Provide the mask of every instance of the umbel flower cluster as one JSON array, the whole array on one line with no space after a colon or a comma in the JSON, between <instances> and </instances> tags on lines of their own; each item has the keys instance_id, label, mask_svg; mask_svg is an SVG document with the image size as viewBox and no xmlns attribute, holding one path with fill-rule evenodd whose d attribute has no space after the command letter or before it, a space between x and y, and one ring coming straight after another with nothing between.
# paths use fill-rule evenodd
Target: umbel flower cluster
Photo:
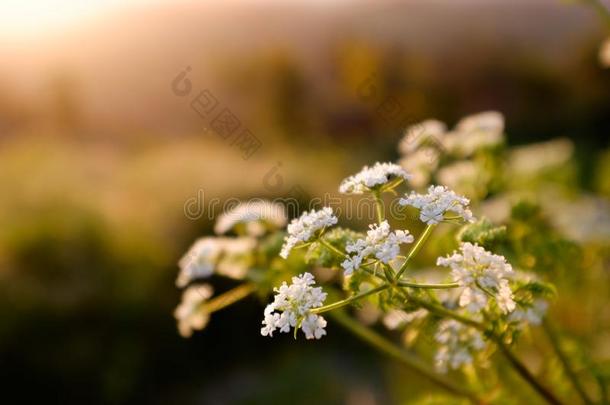
<instances>
[{"instance_id":1,"label":"umbel flower cluster","mask_svg":"<svg viewBox=\"0 0 610 405\"><path fill-rule=\"evenodd\" d=\"M285 333L289 332L291 328L301 327L307 339L320 338L326 334L325 328L326 324L326 320L321 316L311 313L310 310L321 306L326 298L327 294L323 292L320 287L312 287L315 283L313 275L309 273L303 273L302 275L292 278L292 284L288 285L284 282L279 288L274 289L275 293L274 301L265 307L263 324L264 326L261 330L262 336L273 336L273 332L277 329L281 332Z\"/></svg>"},{"instance_id":2,"label":"umbel flower cluster","mask_svg":"<svg viewBox=\"0 0 610 405\"><path fill-rule=\"evenodd\" d=\"M349 257L342 262L342 266L345 270L345 275L351 275L357 269L361 267L363 260L368 257L373 256L384 264L388 264L397 257L400 251L400 244L406 244L411 243L415 240L408 230L401 230L391 231L388 221L384 220L379 224L373 224L369 225L370 230L367 233L366 238L357 240L353 243L346 245L346 251Z\"/></svg>"},{"instance_id":3,"label":"umbel flower cluster","mask_svg":"<svg viewBox=\"0 0 610 405\"><path fill-rule=\"evenodd\" d=\"M479 364L487 364L493 353L504 353L518 372L543 396L552 397L511 352L511 347L530 325L541 325L554 289L532 275L512 267L508 259L493 250L504 228L495 226L486 218L477 220L472 211L471 200L447 184L426 184L432 179L443 178L427 164L425 170L416 160L439 156L440 151L463 160L448 164L440 159L431 164L439 167L474 163L473 157L482 149L495 147L503 141L503 117L494 111L462 119L451 132L440 121L428 120L418 125L420 135L414 138L409 132L399 147L403 157L400 163L375 163L344 179L339 186L339 193L374 200L376 217L363 231L339 227L340 220L331 206L305 211L282 229L288 221L281 205L270 202L245 203L219 217L215 230L221 236L198 239L181 261L176 286L185 289L182 300L175 313L181 335L187 337L206 326L212 313L249 296L256 295L265 303L259 335L270 338L290 332L297 339L300 330L307 340L317 340L327 335L326 327L334 321L375 346L408 364L413 364L413 354L405 354L401 345L425 346L414 367L433 381L473 399L473 394L449 382L438 374L453 370L464 370ZM368 310L367 325L378 323L395 332L404 333L404 339L396 343L357 320L364 307ZM214 296L210 284L201 282L214 277L227 277L238 283L236 287ZM414 215L399 219L385 216L388 197L395 198L399 208ZM429 252L436 252L437 259L432 261ZM440 141L435 147L432 137Z\"/></svg>"}]
</instances>

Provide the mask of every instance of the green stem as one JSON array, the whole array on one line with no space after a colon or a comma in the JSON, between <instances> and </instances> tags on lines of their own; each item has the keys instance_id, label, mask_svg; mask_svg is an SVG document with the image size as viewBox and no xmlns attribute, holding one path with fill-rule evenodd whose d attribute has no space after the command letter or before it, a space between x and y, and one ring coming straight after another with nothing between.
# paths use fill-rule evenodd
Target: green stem
<instances>
[{"instance_id":1,"label":"green stem","mask_svg":"<svg viewBox=\"0 0 610 405\"><path fill-rule=\"evenodd\" d=\"M427 289L445 289L456 288L461 287L459 283L436 284L428 283L414 283L403 281L397 281L397 285L404 287L416 288Z\"/></svg>"},{"instance_id":2,"label":"green stem","mask_svg":"<svg viewBox=\"0 0 610 405\"><path fill-rule=\"evenodd\" d=\"M367 296L375 294L391 287L392 285L388 283L384 283L372 289L336 302L321 307L315 308L310 311L312 313L321 313L344 307ZM398 285L403 287L429 289L443 289L460 287L458 283L442 284L422 284L406 282L399 282Z\"/></svg>"},{"instance_id":3,"label":"green stem","mask_svg":"<svg viewBox=\"0 0 610 405\"><path fill-rule=\"evenodd\" d=\"M561 403L554 394L541 384L527 368L508 348L500 338L496 336L492 336L493 341L498 345L509 362L524 380L526 380L548 403L557 405ZM409 295L408 298L417 303L431 312L451 318L466 325L470 326L479 330L485 332L485 325L449 310L441 306L413 296Z\"/></svg>"},{"instance_id":4,"label":"green stem","mask_svg":"<svg viewBox=\"0 0 610 405\"><path fill-rule=\"evenodd\" d=\"M384 284L372 289L336 302L331 304L316 308L313 309L309 312L316 314L327 312L336 309L346 306L350 304L367 296L375 294L386 289L391 286L388 284Z\"/></svg>"},{"instance_id":5,"label":"green stem","mask_svg":"<svg viewBox=\"0 0 610 405\"><path fill-rule=\"evenodd\" d=\"M417 357L391 342L367 327L352 319L341 311L337 311L330 314L338 323L375 348L399 361L430 381L440 386L451 393L468 398L474 403L483 403L483 401L474 393L450 381L446 378L429 369L429 367Z\"/></svg>"},{"instance_id":6,"label":"green stem","mask_svg":"<svg viewBox=\"0 0 610 405\"><path fill-rule=\"evenodd\" d=\"M443 306L435 304L420 298L413 295L407 295L408 299L418 304L424 308L438 315L454 319L462 323L475 328L481 331L485 331L485 326L482 324L476 321L461 315L443 307Z\"/></svg>"},{"instance_id":7,"label":"green stem","mask_svg":"<svg viewBox=\"0 0 610 405\"><path fill-rule=\"evenodd\" d=\"M318 240L321 244L341 257L345 259L349 256L338 249L322 238L320 237ZM359 268L363 269L365 271L371 275L375 276L379 278L385 282L385 278L376 274L375 273L375 272L365 267L375 264L378 261L373 261L373 262L361 264Z\"/></svg>"},{"instance_id":8,"label":"green stem","mask_svg":"<svg viewBox=\"0 0 610 405\"><path fill-rule=\"evenodd\" d=\"M559 405L561 403L554 394L541 384L526 367L506 346L498 336L490 336L493 340L502 351L505 356L513 367L520 375L525 380L550 404ZM475 328L483 332L486 330L485 326L478 322L458 314L443 307L429 302L413 296L409 295L408 298L434 313L448 317Z\"/></svg>"},{"instance_id":9,"label":"green stem","mask_svg":"<svg viewBox=\"0 0 610 405\"><path fill-rule=\"evenodd\" d=\"M379 189L379 193L390 192L394 192L394 189L398 186L404 182L404 179L399 177L400 178L396 178L389 183L383 186Z\"/></svg>"},{"instance_id":10,"label":"green stem","mask_svg":"<svg viewBox=\"0 0 610 405\"><path fill-rule=\"evenodd\" d=\"M564 369L567 376L571 381L579 395L585 404L592 404L593 402L588 396L581 384L572 368L566 355L561 349L559 340L554 330L546 319L543 323L543 328L548 336L552 346L557 356L562 364Z\"/></svg>"},{"instance_id":11,"label":"green stem","mask_svg":"<svg viewBox=\"0 0 610 405\"><path fill-rule=\"evenodd\" d=\"M423 233L421 234L416 242L411 249L402 265L397 274L396 279L400 279L401 276L405 271L409 262L412 258L412 257L416 255L422 247L434 229L435 225L427 225Z\"/></svg>"},{"instance_id":12,"label":"green stem","mask_svg":"<svg viewBox=\"0 0 610 405\"><path fill-rule=\"evenodd\" d=\"M385 217L384 212L384 208L380 192L378 191L373 191L372 193L375 201L377 217L379 223L381 224L384 220Z\"/></svg>"},{"instance_id":13,"label":"green stem","mask_svg":"<svg viewBox=\"0 0 610 405\"><path fill-rule=\"evenodd\" d=\"M555 405L562 405L561 401L550 391L539 382L536 378L514 354L509 349L499 338L495 337L494 340L505 356L513 367L521 376L525 380L549 403Z\"/></svg>"},{"instance_id":14,"label":"green stem","mask_svg":"<svg viewBox=\"0 0 610 405\"><path fill-rule=\"evenodd\" d=\"M385 276L388 283L393 283L393 282L395 279L395 275L394 271L391 266L382 262L382 268L383 266Z\"/></svg>"},{"instance_id":15,"label":"green stem","mask_svg":"<svg viewBox=\"0 0 610 405\"><path fill-rule=\"evenodd\" d=\"M251 284L243 284L222 294L204 303L203 306L206 312L210 313L215 312L224 308L246 297L255 291L255 285Z\"/></svg>"},{"instance_id":16,"label":"green stem","mask_svg":"<svg viewBox=\"0 0 610 405\"><path fill-rule=\"evenodd\" d=\"M338 255L343 258L348 258L348 256L344 253L332 245L322 238L319 238L318 241L324 246Z\"/></svg>"}]
</instances>

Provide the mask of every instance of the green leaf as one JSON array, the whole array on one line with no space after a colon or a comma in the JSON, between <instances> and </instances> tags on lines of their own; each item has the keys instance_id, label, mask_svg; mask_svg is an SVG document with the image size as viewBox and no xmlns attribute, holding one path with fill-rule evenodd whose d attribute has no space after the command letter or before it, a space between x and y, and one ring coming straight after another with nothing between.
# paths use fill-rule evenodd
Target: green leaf
<instances>
[{"instance_id":1,"label":"green leaf","mask_svg":"<svg viewBox=\"0 0 610 405\"><path fill-rule=\"evenodd\" d=\"M475 243L486 248L490 248L495 244L503 241L506 237L506 226L495 226L488 218L482 218L474 223L463 226L457 236L459 242L466 242Z\"/></svg>"},{"instance_id":2,"label":"green leaf","mask_svg":"<svg viewBox=\"0 0 610 405\"><path fill-rule=\"evenodd\" d=\"M309 247L305 256L305 260L309 264L325 267L334 268L339 268L344 259L336 253L321 244L317 242L313 242ZM324 234L323 237L325 241L339 250L345 253L345 247L348 243L352 243L357 239L363 237L362 234L343 228L333 228Z\"/></svg>"}]
</instances>

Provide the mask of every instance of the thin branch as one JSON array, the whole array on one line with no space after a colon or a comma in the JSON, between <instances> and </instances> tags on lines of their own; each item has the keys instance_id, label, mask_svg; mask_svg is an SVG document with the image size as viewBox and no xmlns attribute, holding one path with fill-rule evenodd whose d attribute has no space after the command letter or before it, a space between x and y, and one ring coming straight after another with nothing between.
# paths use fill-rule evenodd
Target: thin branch
<instances>
[{"instance_id":1,"label":"thin branch","mask_svg":"<svg viewBox=\"0 0 610 405\"><path fill-rule=\"evenodd\" d=\"M427 225L423 233L421 234L416 242L411 249L402 265L397 274L396 279L400 279L401 276L405 271L411 258L417 254L434 229L435 225Z\"/></svg>"},{"instance_id":2,"label":"thin branch","mask_svg":"<svg viewBox=\"0 0 610 405\"><path fill-rule=\"evenodd\" d=\"M206 312L210 313L218 311L246 297L255 291L256 288L254 284L243 284L226 292L204 303L203 307Z\"/></svg>"},{"instance_id":3,"label":"thin branch","mask_svg":"<svg viewBox=\"0 0 610 405\"><path fill-rule=\"evenodd\" d=\"M448 289L461 287L459 283L434 284L430 283L416 283L401 281L396 282L399 286L412 288L431 289Z\"/></svg>"},{"instance_id":4,"label":"thin branch","mask_svg":"<svg viewBox=\"0 0 610 405\"><path fill-rule=\"evenodd\" d=\"M521 376L524 379L549 403L555 405L562 405L561 401L549 390L539 382L536 378L526 367L510 350L500 339L494 337L494 340L505 356L513 367Z\"/></svg>"},{"instance_id":5,"label":"thin branch","mask_svg":"<svg viewBox=\"0 0 610 405\"><path fill-rule=\"evenodd\" d=\"M344 253L322 238L320 237L318 240L322 245L335 253L341 257L345 259L349 257Z\"/></svg>"},{"instance_id":6,"label":"thin branch","mask_svg":"<svg viewBox=\"0 0 610 405\"><path fill-rule=\"evenodd\" d=\"M341 311L337 311L330 314L338 323L375 348L401 362L422 376L453 394L465 397L474 403L485 403L482 399L477 396L477 394L459 385L453 383L445 377L440 375L429 369L427 365L416 356L393 343L377 333L349 317Z\"/></svg>"},{"instance_id":7,"label":"thin branch","mask_svg":"<svg viewBox=\"0 0 610 405\"><path fill-rule=\"evenodd\" d=\"M560 405L561 403L554 394L539 382L536 378L526 367L509 349L498 336L490 336L493 340L502 351L505 356L513 367L521 376L525 380L549 403L555 405ZM463 316L436 304L427 301L411 295L407 297L423 307L437 314L452 318L462 323L473 327L483 332L487 331L485 326L478 322Z\"/></svg>"},{"instance_id":8,"label":"thin branch","mask_svg":"<svg viewBox=\"0 0 610 405\"><path fill-rule=\"evenodd\" d=\"M384 290L390 287L387 283L372 289L336 302L331 304L316 308L312 308L310 312L315 314L327 312L336 309L346 306L352 303L368 296L375 294Z\"/></svg>"},{"instance_id":9,"label":"thin branch","mask_svg":"<svg viewBox=\"0 0 610 405\"><path fill-rule=\"evenodd\" d=\"M565 371L567 377L570 379L576 390L585 404L592 404L593 402L588 396L571 366L567 357L561 349L559 340L555 332L546 319L543 323L543 327L556 354L562 364Z\"/></svg>"},{"instance_id":10,"label":"thin branch","mask_svg":"<svg viewBox=\"0 0 610 405\"><path fill-rule=\"evenodd\" d=\"M379 191L373 191L372 194L374 198L375 202L377 217L379 223L383 222L385 217L384 212L384 207L382 199Z\"/></svg>"}]
</instances>

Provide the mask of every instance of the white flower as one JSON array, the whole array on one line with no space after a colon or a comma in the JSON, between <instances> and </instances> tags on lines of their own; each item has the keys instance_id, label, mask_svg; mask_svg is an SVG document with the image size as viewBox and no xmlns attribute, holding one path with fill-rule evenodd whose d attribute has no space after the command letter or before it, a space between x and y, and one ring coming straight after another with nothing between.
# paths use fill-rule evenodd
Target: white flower
<instances>
[{"instance_id":1,"label":"white flower","mask_svg":"<svg viewBox=\"0 0 610 405\"><path fill-rule=\"evenodd\" d=\"M358 173L343 180L339 188L339 192L346 194L360 194L375 187L388 183L391 180L395 178L400 178L407 180L411 177L401 166L391 163L381 163L377 162L374 166L370 167L366 166Z\"/></svg>"},{"instance_id":2,"label":"white flower","mask_svg":"<svg viewBox=\"0 0 610 405\"><path fill-rule=\"evenodd\" d=\"M297 244L309 241L316 232L326 227L334 225L338 222L338 220L330 207L325 207L321 210L308 212L306 211L297 219L293 219L287 228L288 234L285 238L285 240L281 250L280 257L287 258L290 252Z\"/></svg>"},{"instance_id":3,"label":"white flower","mask_svg":"<svg viewBox=\"0 0 610 405\"><path fill-rule=\"evenodd\" d=\"M342 264L346 275L352 274L361 264L363 259L368 256L373 255L385 264L396 258L400 251L399 245L405 243L411 243L415 240L408 230L399 230L392 232L387 221L383 221L380 225L374 224L369 225L369 230L365 239L359 239L354 243L349 244L345 247L348 254L355 254L346 259Z\"/></svg>"},{"instance_id":4,"label":"white flower","mask_svg":"<svg viewBox=\"0 0 610 405\"><path fill-rule=\"evenodd\" d=\"M424 318L428 315L428 311L424 308L420 308L412 312L406 312L402 310L394 309L387 312L384 316L382 320L383 323L388 329L393 330L400 328L418 319Z\"/></svg>"},{"instance_id":5,"label":"white flower","mask_svg":"<svg viewBox=\"0 0 610 405\"><path fill-rule=\"evenodd\" d=\"M198 239L184 256L180 259L179 263L180 271L176 280L177 287L184 287L190 282L195 279L207 278L212 275L215 271L219 274L238 279L243 278L249 266L249 254L255 245L256 241L251 238L222 238L207 237Z\"/></svg>"},{"instance_id":6,"label":"white flower","mask_svg":"<svg viewBox=\"0 0 610 405\"><path fill-rule=\"evenodd\" d=\"M204 310L203 305L213 294L213 288L208 284L201 284L197 285L192 285L183 291L181 302L175 310L174 315L177 321L180 335L184 337L190 337L194 330L202 330L207 324L209 320L209 313Z\"/></svg>"},{"instance_id":7,"label":"white flower","mask_svg":"<svg viewBox=\"0 0 610 405\"><path fill-rule=\"evenodd\" d=\"M481 132L490 133L498 133L502 134L504 130L504 118L502 114L496 111L487 111L478 113L462 118L456 125L455 130L460 132L473 133Z\"/></svg>"},{"instance_id":8,"label":"white flower","mask_svg":"<svg viewBox=\"0 0 610 405\"><path fill-rule=\"evenodd\" d=\"M539 299L534 301L533 305L524 308L520 308L516 309L510 314L508 319L511 321L520 323L521 326L525 326L526 324L539 325L542 323L542 319L544 316L548 308L548 303L543 300Z\"/></svg>"},{"instance_id":9,"label":"white flower","mask_svg":"<svg viewBox=\"0 0 610 405\"><path fill-rule=\"evenodd\" d=\"M284 208L281 204L260 200L255 200L241 203L230 211L222 214L217 220L214 229L217 234L223 234L243 224L248 235L253 236L261 236L269 228L273 229L282 228L286 225L287 220Z\"/></svg>"},{"instance_id":10,"label":"white flower","mask_svg":"<svg viewBox=\"0 0 610 405\"><path fill-rule=\"evenodd\" d=\"M428 185L430 180L431 174L437 168L438 164L439 153L436 149L428 147L422 147L402 158L399 163L411 176L409 180L410 185L416 188L419 188Z\"/></svg>"},{"instance_id":11,"label":"white flower","mask_svg":"<svg viewBox=\"0 0 610 405\"><path fill-rule=\"evenodd\" d=\"M220 275L239 280L243 279L251 265L253 259L252 252L256 244L256 240L249 237L241 237L239 238L221 238L222 248L222 255L216 266L215 273Z\"/></svg>"},{"instance_id":12,"label":"white flower","mask_svg":"<svg viewBox=\"0 0 610 405\"><path fill-rule=\"evenodd\" d=\"M549 141L531 144L524 146L511 148L509 158L509 169L512 176L518 175L521 176L531 176L546 170L554 170L570 161L572 157L574 149L574 144L568 139L564 138L560 138Z\"/></svg>"},{"instance_id":13,"label":"white flower","mask_svg":"<svg viewBox=\"0 0 610 405\"><path fill-rule=\"evenodd\" d=\"M600 63L602 67L606 68L610 67L610 38L607 38L602 44L599 51L599 57Z\"/></svg>"},{"instance_id":14,"label":"white flower","mask_svg":"<svg viewBox=\"0 0 610 405\"><path fill-rule=\"evenodd\" d=\"M218 239L209 237L198 239L183 257L179 261L180 271L175 283L179 287L185 287L191 281L198 278L205 278L212 275L218 258L222 249Z\"/></svg>"},{"instance_id":15,"label":"white flower","mask_svg":"<svg viewBox=\"0 0 610 405\"><path fill-rule=\"evenodd\" d=\"M472 363L473 358L473 354L484 349L486 345L481 335L476 329L464 325L454 320L443 320L440 324L434 339L440 344L435 357L435 364L437 369L441 372L446 372L448 368L457 369L464 365Z\"/></svg>"},{"instance_id":16,"label":"white flower","mask_svg":"<svg viewBox=\"0 0 610 405\"><path fill-rule=\"evenodd\" d=\"M499 285L497 289L497 293L495 297L498 307L505 313L509 313L515 310L516 304L513 299L512 291L510 288L508 280L504 279L499 281Z\"/></svg>"},{"instance_id":17,"label":"white flower","mask_svg":"<svg viewBox=\"0 0 610 405\"><path fill-rule=\"evenodd\" d=\"M322 291L321 287L312 287L315 283L313 275L309 273L304 273L299 276L292 278L292 285L287 285L284 281L280 287L274 289L275 294L274 301L267 305L264 311L263 327L260 329L263 336L273 336L273 332L277 329L282 333L287 333L292 328L301 327L307 339L319 339L326 334L325 328L326 322L324 318L318 315L310 313L310 309L322 306L327 294Z\"/></svg>"},{"instance_id":18,"label":"white flower","mask_svg":"<svg viewBox=\"0 0 610 405\"><path fill-rule=\"evenodd\" d=\"M443 220L446 212L452 212L461 217L468 222L473 222L474 220L472 213L467 207L469 203L468 199L459 195L443 186L430 186L427 194L418 194L414 192L399 200L399 204L403 205L409 205L414 207L420 209L420 220L430 225L439 223Z\"/></svg>"},{"instance_id":19,"label":"white flower","mask_svg":"<svg viewBox=\"0 0 610 405\"><path fill-rule=\"evenodd\" d=\"M440 145L443 137L447 130L446 126L443 122L433 119L429 119L411 126L406 129L405 134L399 145L399 151L403 154L409 154L419 149L420 146L427 143Z\"/></svg>"},{"instance_id":20,"label":"white flower","mask_svg":"<svg viewBox=\"0 0 610 405\"><path fill-rule=\"evenodd\" d=\"M462 160L443 167L437 172L436 176L439 183L448 187L453 190L459 190L457 191L467 194L468 191L473 195L477 195L477 190L481 189L488 182L489 174L480 168L478 166L475 162L468 160Z\"/></svg>"},{"instance_id":21,"label":"white flower","mask_svg":"<svg viewBox=\"0 0 610 405\"><path fill-rule=\"evenodd\" d=\"M325 328L327 324L326 320L321 316L313 314L308 314L303 320L301 324L301 329L305 334L307 339L319 339L326 334Z\"/></svg>"},{"instance_id":22,"label":"white flower","mask_svg":"<svg viewBox=\"0 0 610 405\"><path fill-rule=\"evenodd\" d=\"M466 308L470 313L477 313L488 305L488 295L492 295L501 311L506 314L513 311L516 305L507 279L512 273L512 268L503 256L493 254L475 244L467 242L460 245L460 253L456 252L445 258L441 257L437 258L437 265L450 267L453 280L458 283L464 288L459 298L459 305Z\"/></svg>"},{"instance_id":23,"label":"white flower","mask_svg":"<svg viewBox=\"0 0 610 405\"><path fill-rule=\"evenodd\" d=\"M494 146L501 143L504 139L504 118L501 113L494 111L488 111L465 117L459 121L454 130L446 135L443 143L447 150L461 157L468 157L478 150L484 148Z\"/></svg>"}]
</instances>

